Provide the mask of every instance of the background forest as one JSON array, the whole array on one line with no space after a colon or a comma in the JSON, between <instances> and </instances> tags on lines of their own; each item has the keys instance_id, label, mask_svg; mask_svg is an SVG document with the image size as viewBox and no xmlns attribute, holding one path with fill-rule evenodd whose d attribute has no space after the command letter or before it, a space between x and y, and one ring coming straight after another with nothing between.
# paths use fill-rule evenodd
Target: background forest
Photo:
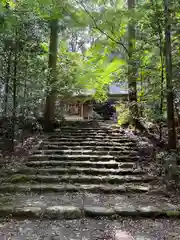
<instances>
[{"instance_id":1,"label":"background forest","mask_svg":"<svg viewBox=\"0 0 180 240\"><path fill-rule=\"evenodd\" d=\"M180 63L180 2L173 0L152 0L140 1L130 0L126 1L122 0L42 0L35 1L28 0L1 0L0 7L0 78L1 83L0 100L1 129L2 135L6 134L12 148L15 137L21 137L25 125L29 119L44 117L44 129L49 129L56 116L55 106L56 98L70 96L81 89L96 90L93 98L98 101L104 101L107 96L106 88L112 82L127 84L129 92L128 108L119 120L119 124L123 124L130 116L133 121L154 122L158 127L158 133L162 139L162 126L168 126L168 149L176 149L178 128L180 121L180 97L179 93Z\"/></svg>"}]
</instances>

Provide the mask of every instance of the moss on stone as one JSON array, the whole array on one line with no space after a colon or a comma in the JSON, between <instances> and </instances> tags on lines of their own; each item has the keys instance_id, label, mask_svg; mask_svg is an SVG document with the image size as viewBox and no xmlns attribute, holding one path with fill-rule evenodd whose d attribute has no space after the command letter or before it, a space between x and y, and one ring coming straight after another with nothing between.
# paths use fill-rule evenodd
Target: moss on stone
<instances>
[{"instance_id":1,"label":"moss on stone","mask_svg":"<svg viewBox=\"0 0 180 240\"><path fill-rule=\"evenodd\" d=\"M11 176L10 181L12 183L19 183L19 182L23 183L32 182L27 175L21 174L18 174Z\"/></svg>"},{"instance_id":2,"label":"moss on stone","mask_svg":"<svg viewBox=\"0 0 180 240\"><path fill-rule=\"evenodd\" d=\"M173 210L171 211L167 211L166 214L168 217L180 217L180 211L178 210Z\"/></svg>"}]
</instances>

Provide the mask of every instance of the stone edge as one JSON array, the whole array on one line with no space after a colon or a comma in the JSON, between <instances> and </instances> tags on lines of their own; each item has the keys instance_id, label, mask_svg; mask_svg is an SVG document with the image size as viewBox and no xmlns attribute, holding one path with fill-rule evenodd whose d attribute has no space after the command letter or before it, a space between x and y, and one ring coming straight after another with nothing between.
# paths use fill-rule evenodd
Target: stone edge
<instances>
[{"instance_id":1,"label":"stone edge","mask_svg":"<svg viewBox=\"0 0 180 240\"><path fill-rule=\"evenodd\" d=\"M86 206L82 209L77 207L71 206L64 206L60 205L58 206L54 206L48 207L44 209L40 207L12 207L8 206L0 207L0 217L8 217L6 216L14 217L19 217L23 218L24 217L32 218L51 219L76 219L86 217L93 218L106 217L110 218L127 217L143 217L156 218L160 217L173 218L180 218L180 209L161 209L153 207L151 209L141 208L136 209L134 208L121 208L117 207L113 208L100 207Z\"/></svg>"}]
</instances>

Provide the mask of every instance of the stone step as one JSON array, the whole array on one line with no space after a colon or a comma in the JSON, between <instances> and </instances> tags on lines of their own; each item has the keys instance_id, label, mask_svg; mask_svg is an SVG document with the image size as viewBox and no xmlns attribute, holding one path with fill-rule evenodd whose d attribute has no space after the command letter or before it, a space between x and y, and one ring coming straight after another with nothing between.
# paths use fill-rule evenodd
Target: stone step
<instances>
[{"instance_id":1,"label":"stone step","mask_svg":"<svg viewBox=\"0 0 180 240\"><path fill-rule=\"evenodd\" d=\"M78 142L76 141L81 142L100 142L98 141L108 142L110 141L114 143L123 143L121 144L126 143L132 143L136 144L136 142L130 139L124 138L110 138L104 137L100 138L94 137L95 138L89 137L78 138L74 137L75 138L70 138L64 137L66 138L61 137L59 137L54 138L49 138L44 141L46 141L53 142L51 143L56 142Z\"/></svg>"},{"instance_id":2,"label":"stone step","mask_svg":"<svg viewBox=\"0 0 180 240\"><path fill-rule=\"evenodd\" d=\"M78 134L60 134L52 135L48 135L47 138L52 139L56 139L63 138L72 139L76 138L80 139L84 138L82 139L91 138L101 139L103 138L112 139L116 139L133 141L134 142L135 140L134 139L123 135L113 134L91 134L91 133L84 135L82 132L81 134L77 133Z\"/></svg>"},{"instance_id":3,"label":"stone step","mask_svg":"<svg viewBox=\"0 0 180 240\"><path fill-rule=\"evenodd\" d=\"M77 131L71 130L73 131L69 130L65 130L64 132L64 130L50 134L48 135L51 136L58 136L63 135L68 136L66 135L72 136L76 136L93 135L93 136L96 135L96 136L99 135L114 136L112 135L116 136L121 137L128 137L124 132L111 130L88 130L84 129L79 131L75 130Z\"/></svg>"},{"instance_id":4,"label":"stone step","mask_svg":"<svg viewBox=\"0 0 180 240\"><path fill-rule=\"evenodd\" d=\"M48 134L48 137L52 138L57 137L71 137L69 138L75 137L79 138L86 137L99 137L97 138L106 137L114 137L130 139L130 138L125 136L124 134L119 133L115 133L99 132L86 132L82 131L84 132L61 132L54 134Z\"/></svg>"},{"instance_id":5,"label":"stone step","mask_svg":"<svg viewBox=\"0 0 180 240\"><path fill-rule=\"evenodd\" d=\"M109 128L104 127L96 128L82 128L66 127L67 128L61 127L60 129L56 129L55 133L79 133L84 132L89 133L93 132L94 133L119 133L123 135L124 133L125 132L121 129Z\"/></svg>"},{"instance_id":6,"label":"stone step","mask_svg":"<svg viewBox=\"0 0 180 240\"><path fill-rule=\"evenodd\" d=\"M73 137L75 138L65 138L59 137L61 138L52 138L52 139L50 138L46 139L45 142L48 141L52 143L56 142L60 143L59 142L88 142L92 143L97 142L97 143L101 142L105 142L105 143L107 142L116 143L114 144L118 143L125 144L123 143L128 144L128 143L133 144L131 143L136 144L136 142L129 139L113 138L114 139L110 138L104 138L106 137L98 138L91 138L87 137L79 138Z\"/></svg>"},{"instance_id":7,"label":"stone step","mask_svg":"<svg viewBox=\"0 0 180 240\"><path fill-rule=\"evenodd\" d=\"M91 132L83 131L81 132L61 132L53 134L47 134L47 137L53 138L58 137L69 137L73 138L76 137L80 138L89 137L97 137L101 138L101 137L118 138L127 139L131 139L135 140L129 136L127 136L127 135L116 132Z\"/></svg>"},{"instance_id":8,"label":"stone step","mask_svg":"<svg viewBox=\"0 0 180 240\"><path fill-rule=\"evenodd\" d=\"M67 206L61 205L56 205L49 207L45 208L28 206L24 207L18 207L8 206L0 207L0 213L1 217L5 217L10 216L14 218L29 219L33 218L34 219L39 219L64 220L76 219L89 217L92 218L98 218L102 217L111 218L116 218L124 216L129 217L144 217L157 218L161 217L172 218L180 218L180 209L173 209L169 208L165 209L158 208L151 206L140 207L136 209L135 208L121 207L110 208L108 207L102 207L86 206L82 209L71 205Z\"/></svg>"},{"instance_id":9,"label":"stone step","mask_svg":"<svg viewBox=\"0 0 180 240\"><path fill-rule=\"evenodd\" d=\"M83 133L81 132L88 133L109 133L113 131L109 129L110 130L108 130L104 128L60 128L62 129L58 129L54 132L58 134L61 133Z\"/></svg>"},{"instance_id":10,"label":"stone step","mask_svg":"<svg viewBox=\"0 0 180 240\"><path fill-rule=\"evenodd\" d=\"M74 131L79 132L86 131L90 132L88 131L108 131L106 132L115 131L119 131L121 130L109 128L103 127L99 127L95 128L91 127L81 128L79 126L77 127L67 126L69 127L63 127L63 125L60 129L56 129L55 133L56 132L69 131Z\"/></svg>"},{"instance_id":11,"label":"stone step","mask_svg":"<svg viewBox=\"0 0 180 240\"><path fill-rule=\"evenodd\" d=\"M101 176L85 175L81 174L71 175L60 175L62 176L56 175L37 175L39 174L34 175L14 174L6 179L5 178L5 182L16 183L33 182L54 183L76 183L89 184L87 183L96 184L101 184L99 183L106 184L106 183L113 184L119 184L127 182L134 183L147 183L156 180L155 177L146 175L134 175L136 176L129 175L123 176L115 175L111 175L109 174L105 176Z\"/></svg>"},{"instance_id":12,"label":"stone step","mask_svg":"<svg viewBox=\"0 0 180 240\"><path fill-rule=\"evenodd\" d=\"M67 167L63 168L57 167L55 168L35 168L37 169L31 168L23 168L16 171L16 173L23 174L46 174L44 175L52 174L56 174L60 175L65 174L77 174L96 175L109 175L107 174L114 175L137 175L135 174L142 175L146 173L140 169L130 169L132 168L127 169L121 168L117 169L97 168L90 168L72 167Z\"/></svg>"},{"instance_id":13,"label":"stone step","mask_svg":"<svg viewBox=\"0 0 180 240\"><path fill-rule=\"evenodd\" d=\"M65 141L60 141L60 140L57 142L53 142L46 140L45 139L42 143L42 144L47 145L55 145L60 146L64 145L69 146L98 146L96 145L101 146L120 146L125 147L123 146L127 147L125 146L132 147L137 147L136 144L137 143L129 142L123 143L111 141L83 141L83 142L76 140L75 142Z\"/></svg>"},{"instance_id":14,"label":"stone step","mask_svg":"<svg viewBox=\"0 0 180 240\"><path fill-rule=\"evenodd\" d=\"M93 162L94 161L96 162L101 161L116 160L117 162L119 161L121 162L126 161L124 162L133 161L138 161L140 157L139 156L119 155L121 156L103 155L83 155L82 154L80 155L66 154L62 155L52 154L54 155L46 154L48 155L42 154L34 154L30 156L29 155L28 161L49 160L56 160L60 161L69 160L74 160L72 161L78 160L76 161L85 160L83 161L89 160Z\"/></svg>"},{"instance_id":15,"label":"stone step","mask_svg":"<svg viewBox=\"0 0 180 240\"><path fill-rule=\"evenodd\" d=\"M72 149L89 150L103 150L110 151L108 150L121 151L138 151L137 145L136 147L127 146L123 145L124 146L113 146L115 145L109 146L100 146L96 145L92 146L93 145L87 146L89 145L82 146L70 145L66 146L68 145L55 145L50 143L48 144L41 144L38 149L41 150L51 149L49 150L57 149L61 150Z\"/></svg>"},{"instance_id":16,"label":"stone step","mask_svg":"<svg viewBox=\"0 0 180 240\"><path fill-rule=\"evenodd\" d=\"M138 155L138 151L133 151L124 150L120 151L110 150L109 151L97 150L79 149L76 149L76 147L73 149L63 149L65 150L53 149L37 150L32 154L43 154L47 155L58 154L69 154L80 155L89 154L102 155L106 155L106 154L114 156L121 155L126 155L124 154L131 155Z\"/></svg>"},{"instance_id":17,"label":"stone step","mask_svg":"<svg viewBox=\"0 0 180 240\"><path fill-rule=\"evenodd\" d=\"M26 193L31 192L43 193L44 192L61 192L65 193L70 192L76 192L83 191L89 193L107 193L105 194L114 193L127 193L125 194L132 193L148 193L151 191L152 187L151 185L146 183L140 184L125 183L120 185L119 183L118 185L112 184L82 184L58 184L50 183L46 184L42 183L36 184L28 183L25 183L21 184L1 184L0 187L0 191L1 193L22 192Z\"/></svg>"},{"instance_id":18,"label":"stone step","mask_svg":"<svg viewBox=\"0 0 180 240\"><path fill-rule=\"evenodd\" d=\"M149 217L153 218L160 217L180 217L180 206L175 202L169 203L169 199L162 196L148 195L140 194L142 195L132 194L125 195L113 194L104 195L100 194L95 194L83 192L76 193L57 193L55 197L53 193L47 194L28 194L24 195L20 194L6 196L6 195L1 196L1 201L5 202L5 206L0 205L0 216L6 216L11 214L15 217L27 217L29 218L34 217L38 219L40 217L52 219L70 219L88 217L116 217L120 216L133 217Z\"/></svg>"},{"instance_id":19,"label":"stone step","mask_svg":"<svg viewBox=\"0 0 180 240\"><path fill-rule=\"evenodd\" d=\"M51 136L53 136L63 134L80 134L78 135L86 133L87 134L96 134L94 135L100 134L104 134L109 135L113 134L122 136L126 136L124 132L124 130L108 129L103 128L97 129L64 129L62 128L57 131L50 133L48 134Z\"/></svg>"},{"instance_id":20,"label":"stone step","mask_svg":"<svg viewBox=\"0 0 180 240\"><path fill-rule=\"evenodd\" d=\"M27 161L26 166L31 167L40 167L51 166L68 167L80 167L103 168L108 168L106 169L113 168L118 169L119 167L122 168L132 168L136 165L135 164L134 162L128 162L122 163L124 162L108 161L101 162L83 161L56 161L50 160L52 161L36 161L28 162Z\"/></svg>"}]
</instances>

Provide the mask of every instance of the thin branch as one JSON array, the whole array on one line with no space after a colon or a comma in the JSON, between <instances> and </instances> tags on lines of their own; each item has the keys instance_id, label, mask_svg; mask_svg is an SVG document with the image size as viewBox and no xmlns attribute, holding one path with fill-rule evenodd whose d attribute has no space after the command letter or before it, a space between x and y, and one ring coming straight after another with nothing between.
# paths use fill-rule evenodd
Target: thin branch
<instances>
[{"instance_id":1,"label":"thin branch","mask_svg":"<svg viewBox=\"0 0 180 240\"><path fill-rule=\"evenodd\" d=\"M81 5L85 11L93 21L94 25L94 29L95 28L98 30L104 35L112 41L119 45L121 45L124 49L128 55L129 57L129 52L125 45L120 41L118 41L105 32L97 25L96 20L90 13L86 8L82 2L81 0L81 2L75 1L79 4L81 4Z\"/></svg>"}]
</instances>

